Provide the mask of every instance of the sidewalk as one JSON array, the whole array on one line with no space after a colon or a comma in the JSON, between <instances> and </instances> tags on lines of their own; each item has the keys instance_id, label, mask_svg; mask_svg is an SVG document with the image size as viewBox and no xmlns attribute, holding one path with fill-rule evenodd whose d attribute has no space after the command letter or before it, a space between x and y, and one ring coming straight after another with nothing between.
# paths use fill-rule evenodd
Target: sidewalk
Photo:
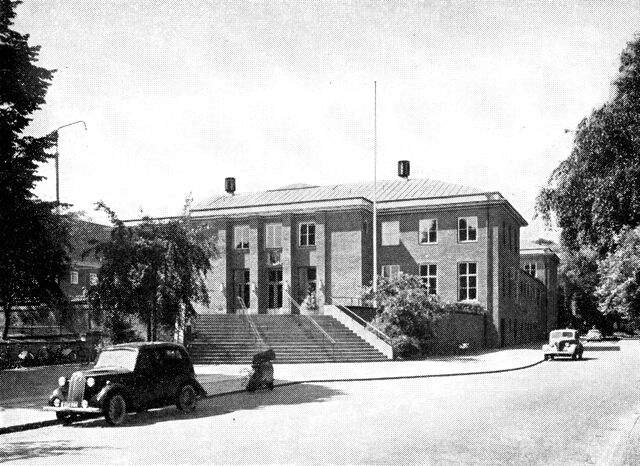
<instances>
[{"instance_id":1,"label":"sidewalk","mask_svg":"<svg viewBox=\"0 0 640 466\"><path fill-rule=\"evenodd\" d=\"M543 359L538 345L474 354L464 356L436 357L419 361L393 361L362 363L279 364L274 365L276 385L282 384L336 380L354 380L384 378L457 375L478 372L492 372L518 369L536 364ZM200 365L195 367L197 377L207 392L208 396L219 396L223 394L243 390L249 365ZM32 402L25 402L25 407L2 408L3 401L0 397L0 434L11 432L17 430L25 430L59 423L54 414L34 407ZM12 378L19 378L20 374L12 373ZM17 379L15 384L19 387L20 383Z\"/></svg>"}]
</instances>

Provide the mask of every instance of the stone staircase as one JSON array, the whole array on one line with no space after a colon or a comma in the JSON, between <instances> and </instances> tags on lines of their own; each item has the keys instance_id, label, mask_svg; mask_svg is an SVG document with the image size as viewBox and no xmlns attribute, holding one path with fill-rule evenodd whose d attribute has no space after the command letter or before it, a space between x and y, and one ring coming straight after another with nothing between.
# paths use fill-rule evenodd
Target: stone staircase
<instances>
[{"instance_id":1,"label":"stone staircase","mask_svg":"<svg viewBox=\"0 0 640 466\"><path fill-rule=\"evenodd\" d=\"M242 316L230 314L218 314L214 315L200 315L197 319L192 343L188 346L195 364L249 364L254 353L271 347L276 353L276 363L307 363L385 361L386 357L331 316L317 315L309 316L336 342L332 345L324 333L316 327L309 317L302 315L252 315L251 317L266 346L259 346L250 327Z\"/></svg>"}]
</instances>

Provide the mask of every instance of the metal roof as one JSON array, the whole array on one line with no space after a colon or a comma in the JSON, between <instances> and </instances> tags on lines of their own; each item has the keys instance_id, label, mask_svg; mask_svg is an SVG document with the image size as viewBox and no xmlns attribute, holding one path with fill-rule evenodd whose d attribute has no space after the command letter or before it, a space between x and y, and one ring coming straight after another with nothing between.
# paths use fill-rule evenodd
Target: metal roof
<instances>
[{"instance_id":1,"label":"metal roof","mask_svg":"<svg viewBox=\"0 0 640 466\"><path fill-rule=\"evenodd\" d=\"M283 188L258 192L242 193L231 195L215 195L196 204L191 210L210 210L234 208L253 206L264 206L305 202L352 199L365 199L373 202L373 181L356 183L321 186L312 186L300 184L290 185ZM377 182L377 202L448 197L482 194L486 192L478 189L445 182L427 179L396 180L382 180Z\"/></svg>"}]
</instances>

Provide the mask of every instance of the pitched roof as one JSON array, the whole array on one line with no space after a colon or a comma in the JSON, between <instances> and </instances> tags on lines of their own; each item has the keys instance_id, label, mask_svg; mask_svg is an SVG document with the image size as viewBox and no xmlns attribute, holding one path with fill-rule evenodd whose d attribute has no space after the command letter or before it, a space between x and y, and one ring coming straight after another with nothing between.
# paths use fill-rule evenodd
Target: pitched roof
<instances>
[{"instance_id":1,"label":"pitched roof","mask_svg":"<svg viewBox=\"0 0 640 466\"><path fill-rule=\"evenodd\" d=\"M286 204L305 202L356 199L364 199L373 202L373 181L325 186L313 186L301 184L290 185L282 188L259 192L241 193L233 195L215 195L196 204L192 210L196 211ZM432 198L439 198L479 194L485 193L485 191L460 185L427 179L415 179L407 180L400 179L396 180L382 180L377 182L377 202Z\"/></svg>"}]
</instances>

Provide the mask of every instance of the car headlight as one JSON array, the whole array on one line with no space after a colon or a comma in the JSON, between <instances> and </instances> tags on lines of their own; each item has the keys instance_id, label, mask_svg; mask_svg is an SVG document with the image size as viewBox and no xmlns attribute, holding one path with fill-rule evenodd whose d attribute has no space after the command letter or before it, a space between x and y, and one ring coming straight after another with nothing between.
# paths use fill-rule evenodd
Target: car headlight
<instances>
[{"instance_id":1,"label":"car headlight","mask_svg":"<svg viewBox=\"0 0 640 466\"><path fill-rule=\"evenodd\" d=\"M58 383L61 387L65 385L67 380L66 377L62 376L58 379Z\"/></svg>"},{"instance_id":2,"label":"car headlight","mask_svg":"<svg viewBox=\"0 0 640 466\"><path fill-rule=\"evenodd\" d=\"M86 382L88 387L93 387L95 384L95 379L91 377L89 378L88 378Z\"/></svg>"},{"instance_id":3,"label":"car headlight","mask_svg":"<svg viewBox=\"0 0 640 466\"><path fill-rule=\"evenodd\" d=\"M59 398L54 398L53 401L53 406L55 407L59 407L61 404L61 402Z\"/></svg>"}]
</instances>

